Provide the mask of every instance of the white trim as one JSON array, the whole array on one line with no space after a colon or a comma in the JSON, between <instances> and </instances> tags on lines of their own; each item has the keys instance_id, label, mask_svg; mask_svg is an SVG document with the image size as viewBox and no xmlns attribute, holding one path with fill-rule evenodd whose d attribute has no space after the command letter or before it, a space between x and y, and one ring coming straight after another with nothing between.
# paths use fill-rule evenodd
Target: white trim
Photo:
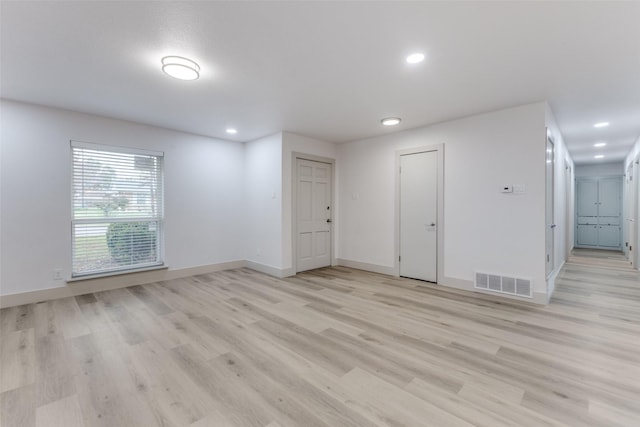
<instances>
[{"instance_id":1,"label":"white trim","mask_svg":"<svg viewBox=\"0 0 640 427\"><path fill-rule=\"evenodd\" d=\"M350 260L338 258L337 261L337 265L371 272L392 276L396 276L394 266L385 266Z\"/></svg>"},{"instance_id":2,"label":"white trim","mask_svg":"<svg viewBox=\"0 0 640 427\"><path fill-rule=\"evenodd\" d=\"M294 268L281 269L276 267L247 260L244 260L244 267L273 276L278 278L282 278L296 275Z\"/></svg>"},{"instance_id":3,"label":"white trim","mask_svg":"<svg viewBox=\"0 0 640 427\"><path fill-rule=\"evenodd\" d=\"M144 149L139 149L130 147L126 147L111 145L106 145L74 140L70 140L71 146L72 147L82 148L99 151L106 151L110 152L131 154L146 155L156 156L160 157L164 157L164 152L160 151L156 151Z\"/></svg>"},{"instance_id":4,"label":"white trim","mask_svg":"<svg viewBox=\"0 0 640 427\"><path fill-rule=\"evenodd\" d=\"M532 292L532 297L528 297L506 294L497 294L489 290L485 290L474 287L474 282L470 280L466 280L448 277L443 277L442 282L437 284L448 288L452 288L474 293L482 293L480 294L491 296L494 301L499 301L503 299L508 299L525 303L540 305L546 305L548 301L546 293Z\"/></svg>"},{"instance_id":5,"label":"white trim","mask_svg":"<svg viewBox=\"0 0 640 427\"><path fill-rule=\"evenodd\" d=\"M240 260L173 270L161 269L102 277L70 282L65 286L0 296L0 308L3 308L74 296L137 285L175 279L224 270L241 268L245 267L245 261Z\"/></svg>"},{"instance_id":6,"label":"white trim","mask_svg":"<svg viewBox=\"0 0 640 427\"><path fill-rule=\"evenodd\" d=\"M445 227L444 204L444 144L437 144L433 145L417 147L408 149L397 150L395 158L395 175L396 179L395 188L395 216L394 223L395 231L394 264L394 276L400 277L400 264L399 260L400 252L400 165L401 156L426 152L437 151L437 206L437 266L436 283L439 284L444 277L444 231Z\"/></svg>"},{"instance_id":7,"label":"white trim","mask_svg":"<svg viewBox=\"0 0 640 427\"><path fill-rule=\"evenodd\" d=\"M291 242L292 244L291 263L292 276L297 273L297 187L298 172L296 163L298 159L306 160L329 164L331 165L331 220L332 218L330 237L330 257L332 266L338 265L335 255L336 251L334 247L335 241L336 219L337 219L335 197L336 180L335 178L336 174L335 159L298 152L292 152L291 167L292 188L291 195Z\"/></svg>"},{"instance_id":8,"label":"white trim","mask_svg":"<svg viewBox=\"0 0 640 427\"><path fill-rule=\"evenodd\" d=\"M73 276L70 278L65 280L67 283L90 280L98 278L110 277L111 276L130 274L149 271L168 269L169 267L165 265L152 265L154 266L142 267L129 270L120 270L106 271L101 273L81 275Z\"/></svg>"},{"instance_id":9,"label":"white trim","mask_svg":"<svg viewBox=\"0 0 640 427\"><path fill-rule=\"evenodd\" d=\"M69 297L137 285L175 279L225 270L244 268L249 268L279 278L292 276L296 274L293 268L281 269L245 260L239 260L174 270L162 269L114 276L90 279L80 282L72 282L66 286L0 296L0 308L4 308ZM478 290L473 288L473 282L465 280L447 277L443 277L439 285L448 288L480 293L494 297L495 302L505 298L526 302L532 302L536 304L548 304L547 294L533 292L533 300L507 295L497 296L491 293ZM344 259L337 259L336 265L392 276L396 276L394 267L379 265Z\"/></svg>"},{"instance_id":10,"label":"white trim","mask_svg":"<svg viewBox=\"0 0 640 427\"><path fill-rule=\"evenodd\" d=\"M549 303L555 291L556 287L556 280L560 272L566 263L566 260L561 263L560 267L553 272L552 273L547 279L547 298L546 303Z\"/></svg>"}]
</instances>

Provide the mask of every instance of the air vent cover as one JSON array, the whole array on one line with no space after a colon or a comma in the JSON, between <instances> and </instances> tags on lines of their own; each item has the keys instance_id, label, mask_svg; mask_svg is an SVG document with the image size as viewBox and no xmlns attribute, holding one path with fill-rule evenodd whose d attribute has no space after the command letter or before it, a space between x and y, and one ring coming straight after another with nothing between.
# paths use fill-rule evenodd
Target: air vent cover
<instances>
[{"instance_id":1,"label":"air vent cover","mask_svg":"<svg viewBox=\"0 0 640 427\"><path fill-rule=\"evenodd\" d=\"M476 272L475 277L475 282L474 287L477 289L481 289L493 292L518 296L532 298L532 284L530 279L519 278Z\"/></svg>"}]
</instances>

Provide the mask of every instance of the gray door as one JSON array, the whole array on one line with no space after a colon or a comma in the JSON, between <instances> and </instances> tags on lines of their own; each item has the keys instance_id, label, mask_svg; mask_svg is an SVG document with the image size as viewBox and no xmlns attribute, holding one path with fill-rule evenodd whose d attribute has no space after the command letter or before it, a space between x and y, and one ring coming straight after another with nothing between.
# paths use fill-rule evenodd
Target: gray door
<instances>
[{"instance_id":1,"label":"gray door","mask_svg":"<svg viewBox=\"0 0 640 427\"><path fill-rule=\"evenodd\" d=\"M622 248L621 216L622 212L622 181L620 177L606 177L604 178L578 178L576 184L576 246L585 247L617 250Z\"/></svg>"}]
</instances>

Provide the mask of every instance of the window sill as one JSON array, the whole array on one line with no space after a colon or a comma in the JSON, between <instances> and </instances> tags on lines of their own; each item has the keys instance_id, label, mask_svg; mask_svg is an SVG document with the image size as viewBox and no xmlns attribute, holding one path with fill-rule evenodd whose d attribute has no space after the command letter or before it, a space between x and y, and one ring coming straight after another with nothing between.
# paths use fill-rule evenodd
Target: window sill
<instances>
[{"instance_id":1,"label":"window sill","mask_svg":"<svg viewBox=\"0 0 640 427\"><path fill-rule=\"evenodd\" d=\"M169 266L165 265L159 265L155 266L151 266L128 270L124 270L83 275L79 276L72 277L66 280L67 283L79 282L89 280L108 277L125 275L144 272L159 270L167 270Z\"/></svg>"}]
</instances>

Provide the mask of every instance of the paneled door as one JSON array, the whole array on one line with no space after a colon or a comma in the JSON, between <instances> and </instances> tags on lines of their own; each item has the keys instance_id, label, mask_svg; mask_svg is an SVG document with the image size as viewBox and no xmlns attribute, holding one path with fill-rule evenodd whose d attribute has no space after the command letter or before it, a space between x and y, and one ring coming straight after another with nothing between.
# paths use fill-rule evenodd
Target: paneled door
<instances>
[{"instance_id":1,"label":"paneled door","mask_svg":"<svg viewBox=\"0 0 640 427\"><path fill-rule=\"evenodd\" d=\"M622 177L611 177L595 178L577 178L576 183L576 246L581 247L618 250L622 249L621 217L622 213Z\"/></svg>"},{"instance_id":2,"label":"paneled door","mask_svg":"<svg viewBox=\"0 0 640 427\"><path fill-rule=\"evenodd\" d=\"M332 189L332 164L297 158L296 163L296 272L331 266L332 219L331 193Z\"/></svg>"},{"instance_id":3,"label":"paneled door","mask_svg":"<svg viewBox=\"0 0 640 427\"><path fill-rule=\"evenodd\" d=\"M437 266L438 186L438 155L437 151L400 155L400 276L433 282L437 282Z\"/></svg>"}]
</instances>

